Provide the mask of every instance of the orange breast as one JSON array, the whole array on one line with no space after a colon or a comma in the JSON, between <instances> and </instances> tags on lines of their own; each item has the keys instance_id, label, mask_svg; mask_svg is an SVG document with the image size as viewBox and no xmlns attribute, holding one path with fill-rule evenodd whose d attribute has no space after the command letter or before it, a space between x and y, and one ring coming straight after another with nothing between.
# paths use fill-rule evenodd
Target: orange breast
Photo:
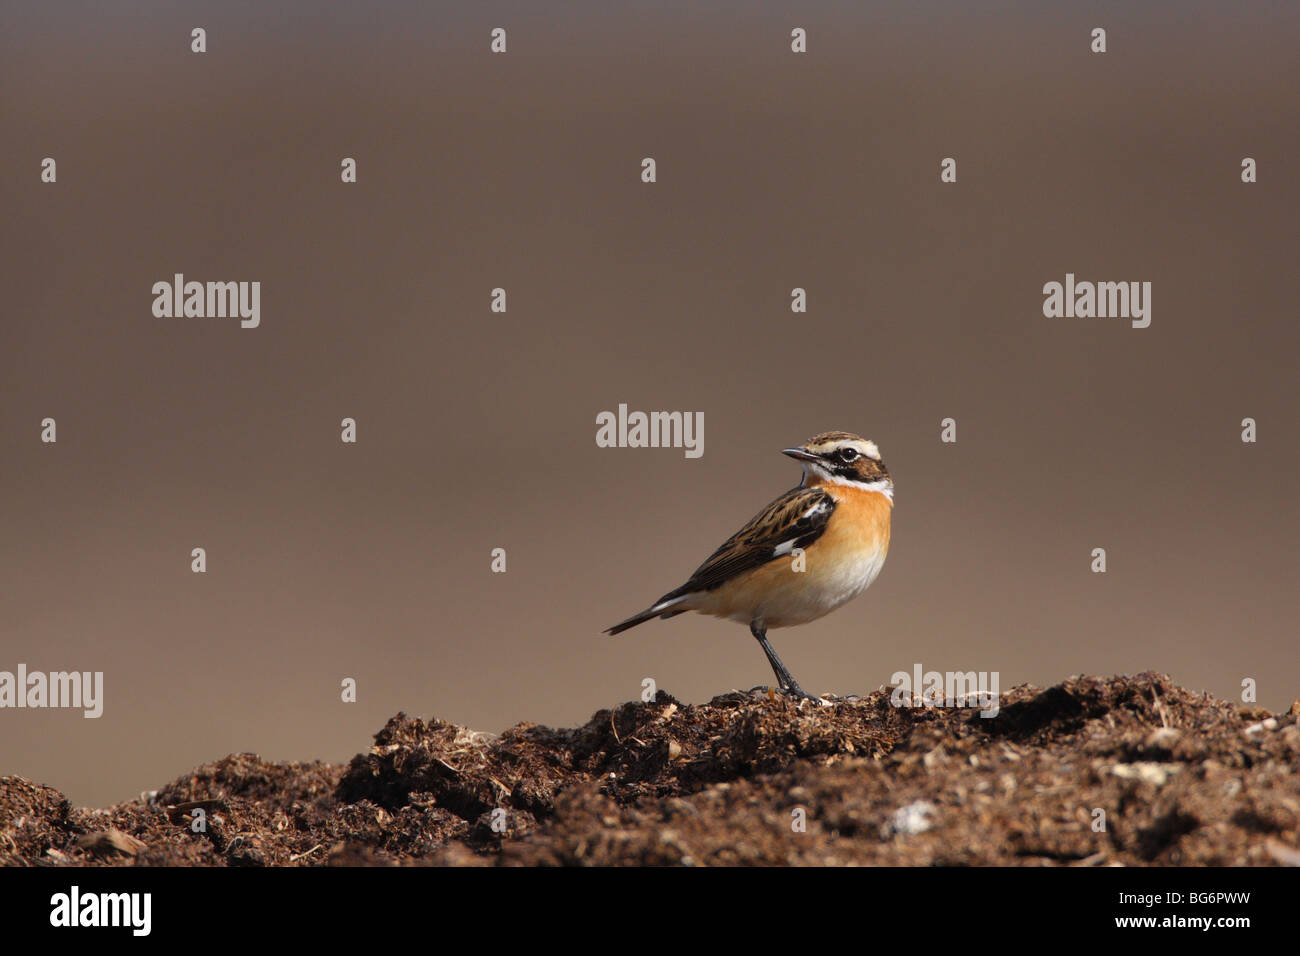
<instances>
[{"instance_id":1,"label":"orange breast","mask_svg":"<svg viewBox=\"0 0 1300 956\"><path fill-rule=\"evenodd\" d=\"M712 591L693 596L690 608L745 623L760 618L770 627L784 627L812 621L837 608L869 586L879 572L889 546L892 503L884 494L827 484L824 488L836 498L836 508L823 535L809 545L798 570L792 557L773 560Z\"/></svg>"},{"instance_id":2,"label":"orange breast","mask_svg":"<svg viewBox=\"0 0 1300 956\"><path fill-rule=\"evenodd\" d=\"M892 501L884 494L826 482L819 486L836 499L836 509L826 530L812 547L834 554L841 550L854 551L865 548L887 552L890 540L892 507Z\"/></svg>"}]
</instances>

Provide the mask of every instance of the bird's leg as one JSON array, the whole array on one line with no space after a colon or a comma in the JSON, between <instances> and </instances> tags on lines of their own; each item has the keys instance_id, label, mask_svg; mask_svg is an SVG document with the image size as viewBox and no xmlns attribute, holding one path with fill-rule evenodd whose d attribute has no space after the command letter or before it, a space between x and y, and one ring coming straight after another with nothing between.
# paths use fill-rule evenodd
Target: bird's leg
<instances>
[{"instance_id":1,"label":"bird's leg","mask_svg":"<svg viewBox=\"0 0 1300 956\"><path fill-rule=\"evenodd\" d=\"M817 699L803 690L782 662L768 641L766 635L766 628L762 623L755 621L750 624L751 632L760 644L773 670L778 682L778 689L783 693L798 699Z\"/></svg>"}]
</instances>

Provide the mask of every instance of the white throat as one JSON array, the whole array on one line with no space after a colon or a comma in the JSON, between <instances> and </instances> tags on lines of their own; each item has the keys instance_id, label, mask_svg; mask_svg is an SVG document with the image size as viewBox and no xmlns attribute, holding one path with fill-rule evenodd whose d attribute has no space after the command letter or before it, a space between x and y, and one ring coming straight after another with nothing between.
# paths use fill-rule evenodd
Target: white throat
<instances>
[{"instance_id":1,"label":"white throat","mask_svg":"<svg viewBox=\"0 0 1300 956\"><path fill-rule=\"evenodd\" d=\"M870 482L862 482L844 478L830 472L816 462L805 462L801 486L806 486L810 473L814 475L823 482L861 490L881 493L892 502L893 498L893 485L892 480L886 479Z\"/></svg>"}]
</instances>

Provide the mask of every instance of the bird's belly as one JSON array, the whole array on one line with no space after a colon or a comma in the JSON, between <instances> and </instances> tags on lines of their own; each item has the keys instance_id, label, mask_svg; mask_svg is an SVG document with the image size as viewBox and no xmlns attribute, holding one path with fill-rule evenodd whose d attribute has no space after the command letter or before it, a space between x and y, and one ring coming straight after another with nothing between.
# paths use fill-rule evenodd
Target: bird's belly
<instances>
[{"instance_id":1,"label":"bird's belly","mask_svg":"<svg viewBox=\"0 0 1300 956\"><path fill-rule=\"evenodd\" d=\"M876 579L885 561L888 547L859 549L849 554L819 556L816 548L803 555L804 569L799 571L793 558L783 558L769 563L712 592L696 595L694 603L698 611L746 623L761 619L770 629L807 623L824 616L861 594Z\"/></svg>"}]
</instances>

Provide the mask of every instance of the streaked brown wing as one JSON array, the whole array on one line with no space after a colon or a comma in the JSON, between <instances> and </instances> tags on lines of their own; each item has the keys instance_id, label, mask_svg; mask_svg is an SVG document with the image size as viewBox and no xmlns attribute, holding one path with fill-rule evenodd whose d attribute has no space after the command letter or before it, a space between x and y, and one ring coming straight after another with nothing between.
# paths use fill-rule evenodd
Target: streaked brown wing
<instances>
[{"instance_id":1,"label":"streaked brown wing","mask_svg":"<svg viewBox=\"0 0 1300 956\"><path fill-rule=\"evenodd\" d=\"M797 487L773 501L713 553L694 573L688 581L661 600L696 591L711 590L745 572L789 554L793 547L804 548L821 536L835 508L834 498L822 489Z\"/></svg>"}]
</instances>

